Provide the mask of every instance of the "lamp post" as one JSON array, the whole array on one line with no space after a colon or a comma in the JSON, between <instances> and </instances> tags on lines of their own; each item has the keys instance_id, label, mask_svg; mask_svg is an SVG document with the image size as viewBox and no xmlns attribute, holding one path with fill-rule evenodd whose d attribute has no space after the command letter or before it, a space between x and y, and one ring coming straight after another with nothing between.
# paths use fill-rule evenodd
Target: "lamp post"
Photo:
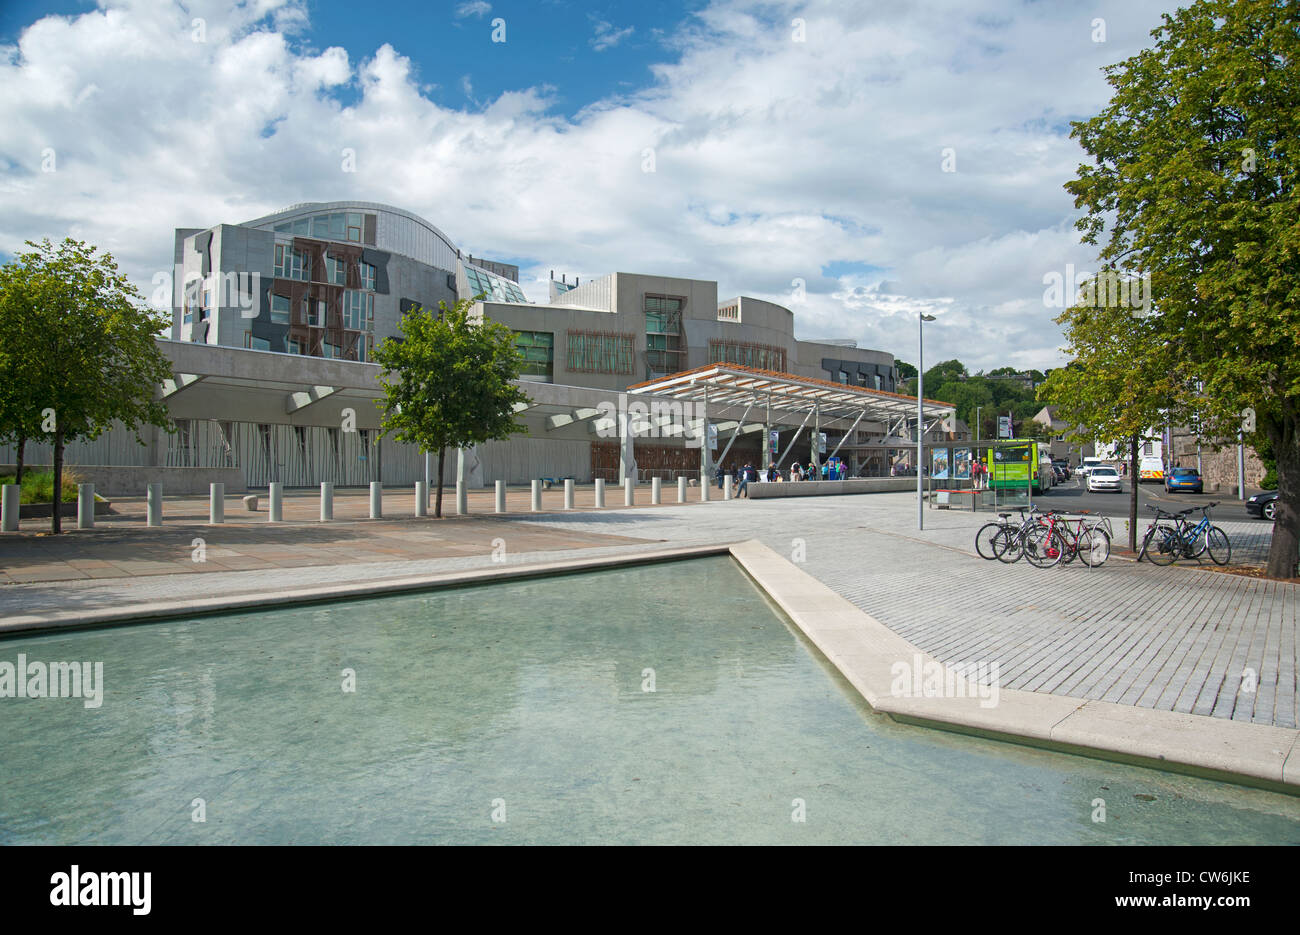
<instances>
[{"instance_id":1,"label":"lamp post","mask_svg":"<svg viewBox=\"0 0 1300 935\"><path fill-rule=\"evenodd\" d=\"M921 313L918 317L918 368L917 409L918 415L917 438L917 455L916 466L917 488L918 530L923 530L924 508L922 475L923 441L924 424L923 417L923 322L936 320L934 316Z\"/></svg>"},{"instance_id":2,"label":"lamp post","mask_svg":"<svg viewBox=\"0 0 1300 935\"><path fill-rule=\"evenodd\" d=\"M980 415L982 408L981 406L977 406L976 430L975 439L977 443L980 439L980 432L981 428L980 419Z\"/></svg>"}]
</instances>

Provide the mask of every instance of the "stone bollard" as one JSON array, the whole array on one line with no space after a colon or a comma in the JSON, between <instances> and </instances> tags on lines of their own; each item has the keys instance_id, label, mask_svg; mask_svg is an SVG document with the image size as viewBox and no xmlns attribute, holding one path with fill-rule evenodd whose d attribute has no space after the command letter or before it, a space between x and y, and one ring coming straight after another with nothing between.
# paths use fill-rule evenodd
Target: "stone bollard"
<instances>
[{"instance_id":1,"label":"stone bollard","mask_svg":"<svg viewBox=\"0 0 1300 935\"><path fill-rule=\"evenodd\" d=\"M594 498L594 502L595 508L603 509L605 505L605 483L604 479L595 479L594 484L595 491Z\"/></svg>"},{"instance_id":2,"label":"stone bollard","mask_svg":"<svg viewBox=\"0 0 1300 935\"><path fill-rule=\"evenodd\" d=\"M574 481L571 477L564 480L564 508L567 510L574 510Z\"/></svg>"},{"instance_id":3,"label":"stone bollard","mask_svg":"<svg viewBox=\"0 0 1300 935\"><path fill-rule=\"evenodd\" d=\"M369 515L371 519L382 519L382 484L377 481L371 481L369 487Z\"/></svg>"},{"instance_id":4,"label":"stone bollard","mask_svg":"<svg viewBox=\"0 0 1300 935\"><path fill-rule=\"evenodd\" d=\"M225 494L224 483L212 482L210 486L210 524L224 524L224 502Z\"/></svg>"},{"instance_id":5,"label":"stone bollard","mask_svg":"<svg viewBox=\"0 0 1300 935\"><path fill-rule=\"evenodd\" d=\"M427 516L427 506L428 502L427 489L427 484L423 481L417 481L415 484L415 508L414 515L417 517L423 517Z\"/></svg>"},{"instance_id":6,"label":"stone bollard","mask_svg":"<svg viewBox=\"0 0 1300 935\"><path fill-rule=\"evenodd\" d=\"M93 483L78 483L77 529L88 529L94 527L94 511L95 507L94 488Z\"/></svg>"},{"instance_id":7,"label":"stone bollard","mask_svg":"<svg viewBox=\"0 0 1300 935\"><path fill-rule=\"evenodd\" d=\"M320 485L320 522L327 522L333 520L333 486L332 482L322 482Z\"/></svg>"},{"instance_id":8,"label":"stone bollard","mask_svg":"<svg viewBox=\"0 0 1300 935\"><path fill-rule=\"evenodd\" d=\"M457 481L456 488L456 511L458 515L466 515L468 512L467 497L467 485L462 481Z\"/></svg>"},{"instance_id":9,"label":"stone bollard","mask_svg":"<svg viewBox=\"0 0 1300 935\"><path fill-rule=\"evenodd\" d=\"M724 476L723 497L724 501L732 499L734 495L733 490L733 477L729 475Z\"/></svg>"},{"instance_id":10,"label":"stone bollard","mask_svg":"<svg viewBox=\"0 0 1300 935\"><path fill-rule=\"evenodd\" d=\"M161 526L162 522L162 483L149 483L147 487L147 525L151 527Z\"/></svg>"},{"instance_id":11,"label":"stone bollard","mask_svg":"<svg viewBox=\"0 0 1300 935\"><path fill-rule=\"evenodd\" d=\"M708 502L710 498L710 485L707 479L701 478L699 481L700 498L700 502Z\"/></svg>"},{"instance_id":12,"label":"stone bollard","mask_svg":"<svg viewBox=\"0 0 1300 935\"><path fill-rule=\"evenodd\" d=\"M625 506L635 506L635 481L630 477L624 478L624 502Z\"/></svg>"},{"instance_id":13,"label":"stone bollard","mask_svg":"<svg viewBox=\"0 0 1300 935\"><path fill-rule=\"evenodd\" d=\"M678 477L678 487L677 500L678 503L687 503L687 478L683 477Z\"/></svg>"},{"instance_id":14,"label":"stone bollard","mask_svg":"<svg viewBox=\"0 0 1300 935\"><path fill-rule=\"evenodd\" d=\"M541 495L542 489L542 481L534 478L531 482L531 510L539 513L542 509L542 499Z\"/></svg>"},{"instance_id":15,"label":"stone bollard","mask_svg":"<svg viewBox=\"0 0 1300 935\"><path fill-rule=\"evenodd\" d=\"M242 502L243 502L247 511L252 512L258 512L259 497L256 495L247 495L242 498Z\"/></svg>"},{"instance_id":16,"label":"stone bollard","mask_svg":"<svg viewBox=\"0 0 1300 935\"><path fill-rule=\"evenodd\" d=\"M20 485L14 484L3 485L3 490L0 496L0 531L7 532L18 532L19 525L21 494Z\"/></svg>"},{"instance_id":17,"label":"stone bollard","mask_svg":"<svg viewBox=\"0 0 1300 935\"><path fill-rule=\"evenodd\" d=\"M652 486L651 492L653 505L660 505L662 501L662 480L658 477L654 477L651 482Z\"/></svg>"},{"instance_id":18,"label":"stone bollard","mask_svg":"<svg viewBox=\"0 0 1300 935\"><path fill-rule=\"evenodd\" d=\"M495 513L502 514L506 512L506 485L504 480L495 480Z\"/></svg>"},{"instance_id":19,"label":"stone bollard","mask_svg":"<svg viewBox=\"0 0 1300 935\"><path fill-rule=\"evenodd\" d=\"M268 492L269 501L268 522L277 523L283 521L283 482L270 482Z\"/></svg>"}]
</instances>

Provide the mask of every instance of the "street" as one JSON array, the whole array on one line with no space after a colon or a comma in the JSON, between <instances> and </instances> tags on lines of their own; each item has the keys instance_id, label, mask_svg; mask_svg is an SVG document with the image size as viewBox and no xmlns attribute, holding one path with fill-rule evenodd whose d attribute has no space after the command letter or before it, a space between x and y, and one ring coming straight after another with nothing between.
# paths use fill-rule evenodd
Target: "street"
<instances>
[{"instance_id":1,"label":"street","mask_svg":"<svg viewBox=\"0 0 1300 935\"><path fill-rule=\"evenodd\" d=\"M1139 523L1153 515L1144 505L1149 504L1171 512L1212 502L1220 503L1210 513L1216 521L1253 521L1264 525L1264 521L1248 516L1244 503L1236 498L1236 489L1203 494L1185 493L1167 493L1161 483L1147 482L1139 485L1138 494L1139 503L1138 514ZM1085 509L1114 518L1128 517L1130 481L1127 477L1122 481L1123 489L1121 493L1087 491L1085 478L1075 473L1071 478L1035 500L1045 508L1069 510ZM1259 491L1247 487L1247 497Z\"/></svg>"}]
</instances>

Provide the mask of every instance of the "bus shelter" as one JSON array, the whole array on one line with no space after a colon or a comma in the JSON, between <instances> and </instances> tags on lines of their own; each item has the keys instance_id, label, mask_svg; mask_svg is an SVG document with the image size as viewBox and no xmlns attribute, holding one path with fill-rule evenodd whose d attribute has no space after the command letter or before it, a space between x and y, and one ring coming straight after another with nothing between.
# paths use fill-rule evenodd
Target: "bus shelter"
<instances>
[{"instance_id":1,"label":"bus shelter","mask_svg":"<svg viewBox=\"0 0 1300 935\"><path fill-rule=\"evenodd\" d=\"M983 439L976 441L944 441L923 445L927 496L931 509L994 510L1032 506L1037 439Z\"/></svg>"}]
</instances>

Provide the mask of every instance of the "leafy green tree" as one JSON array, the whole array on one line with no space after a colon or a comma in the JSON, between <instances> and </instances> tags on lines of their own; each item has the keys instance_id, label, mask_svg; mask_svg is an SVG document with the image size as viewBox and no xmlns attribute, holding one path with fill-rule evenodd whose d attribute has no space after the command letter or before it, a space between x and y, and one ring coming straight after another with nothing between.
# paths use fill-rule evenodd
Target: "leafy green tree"
<instances>
[{"instance_id":1,"label":"leafy green tree","mask_svg":"<svg viewBox=\"0 0 1300 935\"><path fill-rule=\"evenodd\" d=\"M959 381L967 375L966 367L958 360L949 360L937 364L927 370L924 375L925 386L940 386L946 383Z\"/></svg>"},{"instance_id":2,"label":"leafy green tree","mask_svg":"<svg viewBox=\"0 0 1300 935\"><path fill-rule=\"evenodd\" d=\"M522 359L514 345L513 333L502 324L468 317L474 301L462 298L450 309L440 301L438 315L419 307L411 310L399 323L401 339L389 338L376 349L373 359L385 369L380 378L386 396L376 402L383 411L382 431L431 452L438 451L438 477L434 516L441 517L444 461L447 447L461 448L525 431L525 427L515 421L515 405L529 401L525 392L512 382L519 378Z\"/></svg>"},{"instance_id":3,"label":"leafy green tree","mask_svg":"<svg viewBox=\"0 0 1300 935\"><path fill-rule=\"evenodd\" d=\"M53 487L52 532L61 533L60 504L65 445L73 441L94 439L116 422L134 430L146 424L170 428L165 407L155 396L159 384L171 374L168 362L155 343L155 336L168 325L167 317L149 309L144 298L119 271L111 255L69 237L56 247L48 240L27 244L34 250L18 254L0 277L0 336L21 335L22 345L4 349L3 365L16 387L5 395L16 400L17 421L3 431L47 442L53 446ZM33 433L33 409L40 415Z\"/></svg>"},{"instance_id":4,"label":"leafy green tree","mask_svg":"<svg viewBox=\"0 0 1300 935\"><path fill-rule=\"evenodd\" d=\"M35 344L31 331L32 321L26 311L35 304L30 296L31 286L21 266L13 262L0 267L0 441L14 444L16 453L16 484L21 485L24 473L26 441L41 434L41 403L38 385L23 377L24 368L32 365L30 350Z\"/></svg>"},{"instance_id":5,"label":"leafy green tree","mask_svg":"<svg viewBox=\"0 0 1300 935\"><path fill-rule=\"evenodd\" d=\"M899 381L905 381L914 380L917 375L917 369L915 365L896 359L895 364L899 374Z\"/></svg>"},{"instance_id":6,"label":"leafy green tree","mask_svg":"<svg viewBox=\"0 0 1300 935\"><path fill-rule=\"evenodd\" d=\"M1153 32L1154 46L1107 70L1112 100L1098 116L1074 125L1073 133L1092 159L1066 187L1087 214L1078 222L1086 243L1099 244L1101 265L1124 274L1147 274L1155 342L1166 342L1186 377L1204 382L1202 425L1220 438L1235 438L1248 409L1275 456L1280 497L1267 568L1270 577L1294 575L1300 555L1300 223L1300 4L1275 0L1198 0L1170 15Z\"/></svg>"}]
</instances>

